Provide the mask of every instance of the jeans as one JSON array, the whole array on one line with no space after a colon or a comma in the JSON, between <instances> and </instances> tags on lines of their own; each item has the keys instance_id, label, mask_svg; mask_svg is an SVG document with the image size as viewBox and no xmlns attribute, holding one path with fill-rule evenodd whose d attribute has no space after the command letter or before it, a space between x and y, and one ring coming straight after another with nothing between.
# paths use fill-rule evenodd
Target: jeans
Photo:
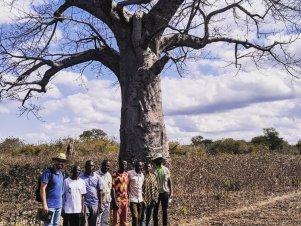
<instances>
[{"instance_id":1,"label":"jeans","mask_svg":"<svg viewBox=\"0 0 301 226\"><path fill-rule=\"evenodd\" d=\"M154 208L155 203L151 203L151 204L147 206L143 205L142 208L141 218L140 222L140 226L148 226L152 225L150 224L152 212Z\"/></svg>"},{"instance_id":2,"label":"jeans","mask_svg":"<svg viewBox=\"0 0 301 226\"><path fill-rule=\"evenodd\" d=\"M102 208L103 212L99 214L98 221L97 225L100 226L107 226L109 225L110 215L110 202L105 202L107 203L102 203Z\"/></svg>"},{"instance_id":3,"label":"jeans","mask_svg":"<svg viewBox=\"0 0 301 226\"><path fill-rule=\"evenodd\" d=\"M154 226L158 226L158 213L160 202L162 206L162 210L163 218L162 216L163 226L167 226L168 224L168 217L167 208L168 210L169 193L167 192L163 192L165 193L160 193L159 196L158 202L155 204L154 209L153 219L154 221Z\"/></svg>"},{"instance_id":4,"label":"jeans","mask_svg":"<svg viewBox=\"0 0 301 226\"><path fill-rule=\"evenodd\" d=\"M128 206L128 202L120 202L118 203L118 207L117 209L113 209L113 226L117 226L121 225L122 226L126 226L127 224L127 220Z\"/></svg>"},{"instance_id":5,"label":"jeans","mask_svg":"<svg viewBox=\"0 0 301 226\"><path fill-rule=\"evenodd\" d=\"M130 207L132 218L132 226L139 226L139 224L141 220L142 207L143 203L138 203L130 202Z\"/></svg>"},{"instance_id":6,"label":"jeans","mask_svg":"<svg viewBox=\"0 0 301 226\"><path fill-rule=\"evenodd\" d=\"M59 226L60 222L61 214L61 208L48 208L48 210L53 212L53 215L51 221L46 223L45 221L44 226Z\"/></svg>"}]
</instances>

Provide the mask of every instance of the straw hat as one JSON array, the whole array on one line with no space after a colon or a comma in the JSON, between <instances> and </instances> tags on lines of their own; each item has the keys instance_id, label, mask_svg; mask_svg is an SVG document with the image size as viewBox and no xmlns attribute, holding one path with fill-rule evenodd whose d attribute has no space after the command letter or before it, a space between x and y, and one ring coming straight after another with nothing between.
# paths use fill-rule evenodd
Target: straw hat
<instances>
[{"instance_id":1,"label":"straw hat","mask_svg":"<svg viewBox=\"0 0 301 226\"><path fill-rule=\"evenodd\" d=\"M162 158L163 160L163 157L161 153L156 153L151 159L152 161L157 159Z\"/></svg>"},{"instance_id":2,"label":"straw hat","mask_svg":"<svg viewBox=\"0 0 301 226\"><path fill-rule=\"evenodd\" d=\"M58 160L63 161L67 161L67 159L65 153L59 153L58 155L52 158L52 160Z\"/></svg>"}]
</instances>

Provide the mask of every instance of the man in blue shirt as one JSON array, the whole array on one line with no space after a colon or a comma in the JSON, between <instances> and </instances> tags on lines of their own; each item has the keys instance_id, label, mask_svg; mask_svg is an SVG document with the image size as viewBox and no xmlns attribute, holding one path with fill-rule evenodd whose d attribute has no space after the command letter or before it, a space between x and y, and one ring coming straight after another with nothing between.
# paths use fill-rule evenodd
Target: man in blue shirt
<instances>
[{"instance_id":1,"label":"man in blue shirt","mask_svg":"<svg viewBox=\"0 0 301 226\"><path fill-rule=\"evenodd\" d=\"M44 171L41 180L40 196L41 195L43 213L48 215L48 211L54 212L50 222L45 222L44 226L58 226L60 222L61 211L62 205L62 192L64 177L62 170L65 162L67 161L65 153L59 153L56 157L52 158L54 164L52 168L49 168Z\"/></svg>"},{"instance_id":2,"label":"man in blue shirt","mask_svg":"<svg viewBox=\"0 0 301 226\"><path fill-rule=\"evenodd\" d=\"M81 225L84 226L96 226L98 214L102 212L101 203L102 203L101 194L103 187L103 185L101 179L99 175L93 172L95 165L93 161L92 160L88 160L85 164L85 172L80 174L80 178L84 180L86 185L86 193L84 196L84 217L83 221Z\"/></svg>"}]
</instances>

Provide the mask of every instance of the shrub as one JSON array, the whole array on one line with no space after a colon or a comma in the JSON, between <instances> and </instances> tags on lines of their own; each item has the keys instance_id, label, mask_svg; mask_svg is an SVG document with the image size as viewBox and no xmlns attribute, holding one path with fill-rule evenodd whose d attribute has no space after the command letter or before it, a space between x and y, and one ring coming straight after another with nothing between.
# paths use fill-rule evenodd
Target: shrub
<instances>
[{"instance_id":1,"label":"shrub","mask_svg":"<svg viewBox=\"0 0 301 226\"><path fill-rule=\"evenodd\" d=\"M210 147L208 151L209 153L214 154L220 153L237 154L244 154L252 152L252 148L250 146L246 141L242 140L235 140L231 138L226 138L228 139L218 140L213 142Z\"/></svg>"},{"instance_id":2,"label":"shrub","mask_svg":"<svg viewBox=\"0 0 301 226\"><path fill-rule=\"evenodd\" d=\"M12 137L9 137L5 139L0 143L0 151L3 153L9 153L20 148L24 145L24 143L21 139Z\"/></svg>"}]
</instances>

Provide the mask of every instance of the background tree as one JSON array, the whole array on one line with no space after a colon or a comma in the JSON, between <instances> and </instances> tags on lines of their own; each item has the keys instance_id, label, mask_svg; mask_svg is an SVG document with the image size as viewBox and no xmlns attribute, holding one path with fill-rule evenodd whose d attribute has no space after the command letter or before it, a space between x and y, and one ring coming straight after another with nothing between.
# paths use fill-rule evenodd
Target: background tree
<instances>
[{"instance_id":1,"label":"background tree","mask_svg":"<svg viewBox=\"0 0 301 226\"><path fill-rule=\"evenodd\" d=\"M203 138L202 136L195 136L191 138L191 141L192 145L196 146L202 144Z\"/></svg>"},{"instance_id":2,"label":"background tree","mask_svg":"<svg viewBox=\"0 0 301 226\"><path fill-rule=\"evenodd\" d=\"M104 131L100 129L94 129L90 130L84 131L83 132L79 137L80 139L88 141L90 140L101 139L105 138L107 134Z\"/></svg>"},{"instance_id":3,"label":"background tree","mask_svg":"<svg viewBox=\"0 0 301 226\"><path fill-rule=\"evenodd\" d=\"M34 4L30 12L24 12L16 22L3 26L1 31L0 56L0 73L1 97L21 102L23 112L30 111L35 113L39 108L31 98L46 92L52 80L58 72L65 69L78 67L82 73L89 65L100 73L103 65L115 74L121 88L120 159L141 159L159 152L168 157L168 145L162 110L160 74L168 62L173 63L180 74L187 59L200 59L208 57L207 47L214 44L225 43L233 48L233 64L239 69L250 64L249 59L258 67L272 63L276 67L286 70L291 76L299 77L300 63L289 44L297 40L300 33L300 10L301 0L187 0L159 0L155 1L133 0L122 1L102 0L60 0L56 1L44 0ZM58 30L62 31L62 37L57 36ZM12 4L18 1L12 0Z\"/></svg>"},{"instance_id":4,"label":"background tree","mask_svg":"<svg viewBox=\"0 0 301 226\"><path fill-rule=\"evenodd\" d=\"M279 150L281 149L288 144L283 138L279 137L279 133L277 132L275 128L263 128L264 135L263 136L259 136L252 138L251 143L257 145L255 144L259 144L267 146L269 149L270 150Z\"/></svg>"}]
</instances>

